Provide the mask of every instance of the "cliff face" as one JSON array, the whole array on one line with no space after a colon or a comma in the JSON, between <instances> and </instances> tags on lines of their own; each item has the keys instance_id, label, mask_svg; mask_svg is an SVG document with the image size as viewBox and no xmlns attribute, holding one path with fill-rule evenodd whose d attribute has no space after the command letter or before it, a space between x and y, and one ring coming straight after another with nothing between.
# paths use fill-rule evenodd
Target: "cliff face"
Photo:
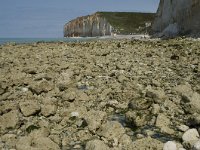
<instances>
[{"instance_id":1,"label":"cliff face","mask_svg":"<svg viewBox=\"0 0 200 150\"><path fill-rule=\"evenodd\" d=\"M79 36L83 37L87 36L91 37L94 36L98 36L111 35L112 33L123 34L127 34L144 33L149 30L146 28L146 24L152 24L150 23L154 20L155 14L153 13L144 13L124 12L97 12L97 13L87 16L80 17L73 20L64 25L64 36L67 37L71 37L75 36L75 37Z\"/></svg>"},{"instance_id":2,"label":"cliff face","mask_svg":"<svg viewBox=\"0 0 200 150\"><path fill-rule=\"evenodd\" d=\"M154 22L152 28L154 32L162 32L174 35L181 34L187 34L196 33L200 33L200 1L198 0L160 0L160 2L155 21Z\"/></svg>"},{"instance_id":3,"label":"cliff face","mask_svg":"<svg viewBox=\"0 0 200 150\"><path fill-rule=\"evenodd\" d=\"M65 24L64 29L64 37L77 37L81 36L83 37L90 36L88 37L98 36L111 35L112 27L107 21L106 19L99 14L97 13L95 13L95 14L87 16L80 17L69 22L70 23Z\"/></svg>"}]
</instances>

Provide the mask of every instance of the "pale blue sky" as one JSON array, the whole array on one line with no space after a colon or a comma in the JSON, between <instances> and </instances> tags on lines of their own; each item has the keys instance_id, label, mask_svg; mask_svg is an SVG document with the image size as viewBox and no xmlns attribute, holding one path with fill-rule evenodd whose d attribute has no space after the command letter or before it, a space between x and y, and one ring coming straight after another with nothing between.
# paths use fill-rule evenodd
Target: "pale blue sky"
<instances>
[{"instance_id":1,"label":"pale blue sky","mask_svg":"<svg viewBox=\"0 0 200 150\"><path fill-rule=\"evenodd\" d=\"M35 38L41 37L45 38L46 37L63 37L63 27L65 23L79 16L87 15L93 13L97 11L126 11L131 12L135 11L140 12L156 12L158 6L159 0L0 0L0 38L10 37L14 38L19 37L37 37Z\"/></svg>"}]
</instances>

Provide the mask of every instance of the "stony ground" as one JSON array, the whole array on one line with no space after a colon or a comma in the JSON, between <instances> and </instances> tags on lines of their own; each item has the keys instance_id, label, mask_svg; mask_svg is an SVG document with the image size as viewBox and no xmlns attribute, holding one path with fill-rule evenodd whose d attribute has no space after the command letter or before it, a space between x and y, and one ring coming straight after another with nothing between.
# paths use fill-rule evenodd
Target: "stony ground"
<instances>
[{"instance_id":1,"label":"stony ground","mask_svg":"<svg viewBox=\"0 0 200 150\"><path fill-rule=\"evenodd\" d=\"M10 44L0 46L0 149L35 150L69 150L73 149L100 150L162 150L176 150L190 149L199 150L200 144L199 133L200 115L200 42L187 39L175 39L163 41L118 40L110 41L96 41L77 43L56 43Z\"/></svg>"}]
</instances>

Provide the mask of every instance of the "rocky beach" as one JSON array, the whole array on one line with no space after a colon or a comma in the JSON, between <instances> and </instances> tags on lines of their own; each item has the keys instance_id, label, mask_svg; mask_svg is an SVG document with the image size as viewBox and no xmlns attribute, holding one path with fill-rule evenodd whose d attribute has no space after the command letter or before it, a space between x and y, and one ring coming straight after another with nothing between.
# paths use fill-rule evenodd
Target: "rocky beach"
<instances>
[{"instance_id":1,"label":"rocky beach","mask_svg":"<svg viewBox=\"0 0 200 150\"><path fill-rule=\"evenodd\" d=\"M200 121L200 43L198 39L180 38L166 40L150 40L122 39L80 42L74 43L57 42L53 43L45 43L41 42L29 44L8 44L0 45L0 149L7 150L60 150L131 150L191 150L200 150L200 144L199 129Z\"/></svg>"}]
</instances>

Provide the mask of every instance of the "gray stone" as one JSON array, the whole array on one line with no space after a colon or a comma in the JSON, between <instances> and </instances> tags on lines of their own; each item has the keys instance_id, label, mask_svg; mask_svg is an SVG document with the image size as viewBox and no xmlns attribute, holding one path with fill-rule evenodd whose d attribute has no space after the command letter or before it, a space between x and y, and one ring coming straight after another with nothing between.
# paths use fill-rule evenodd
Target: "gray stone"
<instances>
[{"instance_id":1,"label":"gray stone","mask_svg":"<svg viewBox=\"0 0 200 150\"><path fill-rule=\"evenodd\" d=\"M28 101L21 102L19 103L20 109L24 116L27 116L25 117L33 115L39 112L40 110L41 109L39 104L37 100L26 100Z\"/></svg>"}]
</instances>

